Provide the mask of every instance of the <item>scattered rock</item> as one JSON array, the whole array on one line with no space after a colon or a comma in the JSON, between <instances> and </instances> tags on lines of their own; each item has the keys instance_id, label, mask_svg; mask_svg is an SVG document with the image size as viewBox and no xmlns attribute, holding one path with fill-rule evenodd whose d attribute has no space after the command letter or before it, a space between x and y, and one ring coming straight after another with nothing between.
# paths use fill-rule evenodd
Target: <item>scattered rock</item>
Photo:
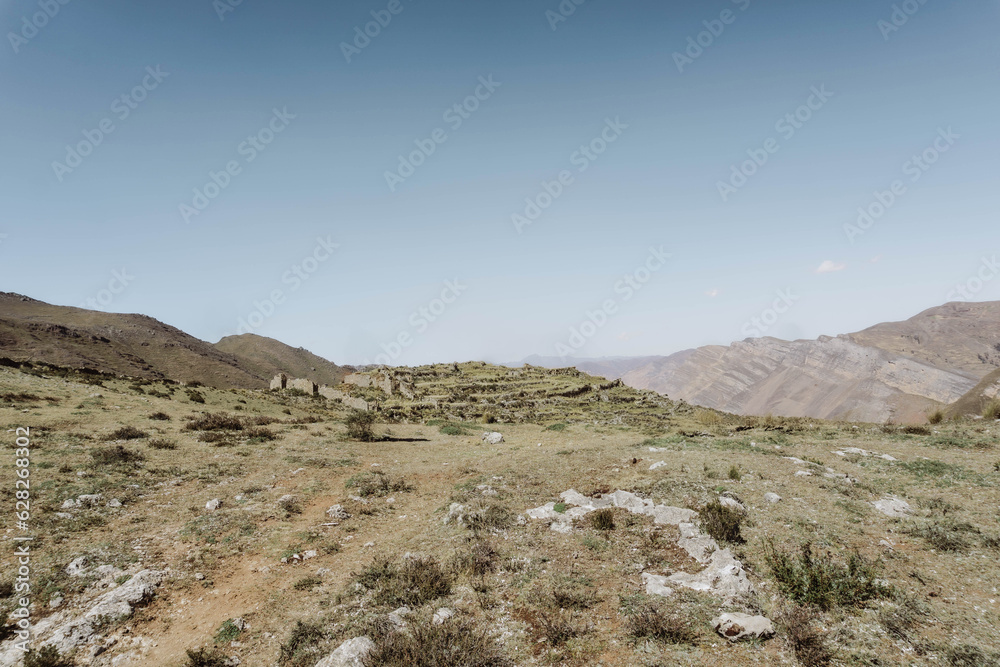
<instances>
[{"instance_id":1,"label":"scattered rock","mask_svg":"<svg viewBox=\"0 0 1000 667\"><path fill-rule=\"evenodd\" d=\"M774 628L772 622L764 616L755 616L739 613L724 613L712 621L713 627L717 633L733 642L746 638L764 639L774 635Z\"/></svg>"},{"instance_id":2,"label":"scattered rock","mask_svg":"<svg viewBox=\"0 0 1000 667\"><path fill-rule=\"evenodd\" d=\"M643 573L641 576L645 586L646 593L649 595L656 595L664 597L669 597L673 595L674 590L666 585L667 581L666 576Z\"/></svg>"},{"instance_id":3,"label":"scattered rock","mask_svg":"<svg viewBox=\"0 0 1000 667\"><path fill-rule=\"evenodd\" d=\"M393 625L399 629L405 628L407 624L404 617L412 613L411 608L403 606L388 614L388 619Z\"/></svg>"},{"instance_id":4,"label":"scattered rock","mask_svg":"<svg viewBox=\"0 0 1000 667\"><path fill-rule=\"evenodd\" d=\"M363 667L365 658L375 646L371 639L366 636L361 636L344 642L331 654L317 663L314 667Z\"/></svg>"},{"instance_id":5,"label":"scattered rock","mask_svg":"<svg viewBox=\"0 0 1000 667\"><path fill-rule=\"evenodd\" d=\"M214 511L220 508L223 502L217 498L211 500L207 502L205 506L206 510Z\"/></svg>"},{"instance_id":6,"label":"scattered rock","mask_svg":"<svg viewBox=\"0 0 1000 667\"><path fill-rule=\"evenodd\" d=\"M340 504L335 504L326 511L326 514L329 518L340 521L350 518L350 514L346 512Z\"/></svg>"},{"instance_id":7,"label":"scattered rock","mask_svg":"<svg viewBox=\"0 0 1000 667\"><path fill-rule=\"evenodd\" d=\"M767 492L764 496L765 501L772 504L780 502L782 500L780 496L773 492Z\"/></svg>"},{"instance_id":8,"label":"scattered rock","mask_svg":"<svg viewBox=\"0 0 1000 667\"><path fill-rule=\"evenodd\" d=\"M432 620L435 625L440 625L454 616L455 612L451 609L443 606L434 613Z\"/></svg>"},{"instance_id":9,"label":"scattered rock","mask_svg":"<svg viewBox=\"0 0 1000 667\"><path fill-rule=\"evenodd\" d=\"M718 499L721 505L741 512L746 512L746 507L742 503L735 499L727 496L722 496Z\"/></svg>"},{"instance_id":10,"label":"scattered rock","mask_svg":"<svg viewBox=\"0 0 1000 667\"><path fill-rule=\"evenodd\" d=\"M888 517L897 518L904 517L912 513L912 508L907 502L894 496L889 496L878 501L874 501L872 504L876 509Z\"/></svg>"},{"instance_id":11,"label":"scattered rock","mask_svg":"<svg viewBox=\"0 0 1000 667\"><path fill-rule=\"evenodd\" d=\"M813 473L809 471L805 471L801 470L795 473L795 476L800 477L813 476Z\"/></svg>"},{"instance_id":12,"label":"scattered rock","mask_svg":"<svg viewBox=\"0 0 1000 667\"><path fill-rule=\"evenodd\" d=\"M107 503L107 507L112 508L117 508L122 507L122 502L118 499L112 499Z\"/></svg>"},{"instance_id":13,"label":"scattered rock","mask_svg":"<svg viewBox=\"0 0 1000 667\"><path fill-rule=\"evenodd\" d=\"M482 441L490 445L497 445L504 442L504 436L498 432L484 432L482 437Z\"/></svg>"},{"instance_id":14,"label":"scattered rock","mask_svg":"<svg viewBox=\"0 0 1000 667\"><path fill-rule=\"evenodd\" d=\"M85 576L89 570L89 559L85 556L80 556L72 561L66 568L65 571L70 577L78 577Z\"/></svg>"},{"instance_id":15,"label":"scattered rock","mask_svg":"<svg viewBox=\"0 0 1000 667\"><path fill-rule=\"evenodd\" d=\"M655 463L650 466L649 470L654 470L668 466L666 462L661 460Z\"/></svg>"},{"instance_id":16,"label":"scattered rock","mask_svg":"<svg viewBox=\"0 0 1000 667\"><path fill-rule=\"evenodd\" d=\"M205 575L199 572L194 574L194 578L197 580L201 581L205 579Z\"/></svg>"}]
</instances>

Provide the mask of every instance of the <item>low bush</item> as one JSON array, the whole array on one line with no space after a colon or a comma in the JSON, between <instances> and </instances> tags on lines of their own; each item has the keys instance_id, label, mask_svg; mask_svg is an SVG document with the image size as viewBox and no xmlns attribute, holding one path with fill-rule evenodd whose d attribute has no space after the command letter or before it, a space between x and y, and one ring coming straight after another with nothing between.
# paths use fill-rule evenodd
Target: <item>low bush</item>
<instances>
[{"instance_id":1,"label":"low bush","mask_svg":"<svg viewBox=\"0 0 1000 667\"><path fill-rule=\"evenodd\" d=\"M418 606L451 593L452 577L434 558L426 557L409 558L398 564L387 558L377 559L353 578L365 589L372 592L376 603L386 605L411 605Z\"/></svg>"},{"instance_id":2,"label":"low bush","mask_svg":"<svg viewBox=\"0 0 1000 667\"><path fill-rule=\"evenodd\" d=\"M104 438L106 441L123 440L143 439L148 437L148 433L132 426L124 426L113 431Z\"/></svg>"},{"instance_id":3,"label":"low bush","mask_svg":"<svg viewBox=\"0 0 1000 667\"><path fill-rule=\"evenodd\" d=\"M41 646L38 650L33 649L29 650L24 656L24 667L73 667L74 661L67 658L63 658L57 648L51 645Z\"/></svg>"},{"instance_id":4,"label":"low bush","mask_svg":"<svg viewBox=\"0 0 1000 667\"><path fill-rule=\"evenodd\" d=\"M667 644L696 644L698 639L698 634L689 621L679 614L667 612L651 603L640 608L628 617L627 626L629 635L636 639L650 639Z\"/></svg>"},{"instance_id":5,"label":"low bush","mask_svg":"<svg viewBox=\"0 0 1000 667\"><path fill-rule=\"evenodd\" d=\"M818 618L815 611L807 607L798 606L784 613L778 617L779 623L784 626L788 636L788 640L799 662L806 667L823 667L830 664L833 658L832 652L825 638L816 628Z\"/></svg>"},{"instance_id":6,"label":"low bush","mask_svg":"<svg viewBox=\"0 0 1000 667\"><path fill-rule=\"evenodd\" d=\"M716 540L734 543L741 543L745 541L741 534L741 526L747 515L744 511L722 504L720 500L716 499L699 509L699 519L703 530Z\"/></svg>"},{"instance_id":7,"label":"low bush","mask_svg":"<svg viewBox=\"0 0 1000 667\"><path fill-rule=\"evenodd\" d=\"M395 477L381 471L371 471L349 478L345 483L345 487L354 489L356 494L361 497L376 496L385 496L391 493L411 491L415 488L400 477Z\"/></svg>"},{"instance_id":8,"label":"low bush","mask_svg":"<svg viewBox=\"0 0 1000 667\"><path fill-rule=\"evenodd\" d=\"M128 449L121 445L99 448L90 451L92 462L95 466L107 466L136 465L145 460L145 456L140 452Z\"/></svg>"},{"instance_id":9,"label":"low bush","mask_svg":"<svg viewBox=\"0 0 1000 667\"><path fill-rule=\"evenodd\" d=\"M174 442L164 439L153 439L148 442L148 445L152 448L158 450L176 450L178 446Z\"/></svg>"},{"instance_id":10,"label":"low bush","mask_svg":"<svg viewBox=\"0 0 1000 667\"><path fill-rule=\"evenodd\" d=\"M243 421L238 417L224 413L209 413L203 415L191 418L183 428L190 431L242 430L245 427Z\"/></svg>"},{"instance_id":11,"label":"low bush","mask_svg":"<svg viewBox=\"0 0 1000 667\"><path fill-rule=\"evenodd\" d=\"M151 414L149 417L150 420L159 421L168 421L172 419L167 413L160 411Z\"/></svg>"},{"instance_id":12,"label":"low bush","mask_svg":"<svg viewBox=\"0 0 1000 667\"><path fill-rule=\"evenodd\" d=\"M776 548L772 541L764 544L764 557L782 592L795 602L815 606L826 611L836 606L862 606L870 600L890 596L892 589L879 581L881 568L880 562L868 560L856 552L850 555L846 564L833 559L832 554L815 554L810 543L803 544L796 558Z\"/></svg>"},{"instance_id":13,"label":"low bush","mask_svg":"<svg viewBox=\"0 0 1000 667\"><path fill-rule=\"evenodd\" d=\"M419 618L410 622L406 632L399 632L382 623L377 630L369 632L376 647L362 660L365 667L508 667L514 664L502 654L499 644L492 638L487 630L468 618L456 619L440 625Z\"/></svg>"},{"instance_id":14,"label":"low bush","mask_svg":"<svg viewBox=\"0 0 1000 667\"><path fill-rule=\"evenodd\" d=\"M347 428L347 435L349 439L365 442L372 442L378 439L373 428L375 421L375 417L373 413L365 411L355 410L345 420L345 424Z\"/></svg>"}]
</instances>

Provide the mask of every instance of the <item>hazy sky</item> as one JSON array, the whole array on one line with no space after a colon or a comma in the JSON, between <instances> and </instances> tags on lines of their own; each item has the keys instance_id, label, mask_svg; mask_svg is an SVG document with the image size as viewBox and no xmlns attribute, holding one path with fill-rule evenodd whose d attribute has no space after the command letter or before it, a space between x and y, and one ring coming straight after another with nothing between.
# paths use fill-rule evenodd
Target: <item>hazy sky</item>
<instances>
[{"instance_id":1,"label":"hazy sky","mask_svg":"<svg viewBox=\"0 0 1000 667\"><path fill-rule=\"evenodd\" d=\"M342 362L416 363L472 359L503 361L567 351L579 356L659 354L762 334L793 338L851 331L956 299L1000 300L997 221L1000 142L1000 4L995 0L653 2L620 0L384 0L331 2L56 0L1 0L0 189L0 288L59 304L148 314L212 342L243 327Z\"/></svg>"}]
</instances>

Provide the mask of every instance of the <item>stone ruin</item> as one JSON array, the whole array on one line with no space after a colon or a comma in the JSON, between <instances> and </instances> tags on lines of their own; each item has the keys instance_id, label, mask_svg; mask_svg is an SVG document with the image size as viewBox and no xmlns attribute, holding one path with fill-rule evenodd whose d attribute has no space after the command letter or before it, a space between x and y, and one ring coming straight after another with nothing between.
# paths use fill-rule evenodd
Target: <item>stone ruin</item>
<instances>
[{"instance_id":1,"label":"stone ruin","mask_svg":"<svg viewBox=\"0 0 1000 667\"><path fill-rule=\"evenodd\" d=\"M307 379L293 379L282 373L275 376L270 383L270 390L298 389L311 396L320 395L331 400L338 400L346 406L353 409L364 411L368 411L371 407L368 402L360 398L353 397L348 394L325 385L319 385Z\"/></svg>"},{"instance_id":2,"label":"stone ruin","mask_svg":"<svg viewBox=\"0 0 1000 667\"><path fill-rule=\"evenodd\" d=\"M373 387L381 390L388 396L398 395L411 400L415 398L415 391L412 376L399 374L383 369L367 373L355 373L347 375L343 380L344 384L362 387Z\"/></svg>"}]
</instances>

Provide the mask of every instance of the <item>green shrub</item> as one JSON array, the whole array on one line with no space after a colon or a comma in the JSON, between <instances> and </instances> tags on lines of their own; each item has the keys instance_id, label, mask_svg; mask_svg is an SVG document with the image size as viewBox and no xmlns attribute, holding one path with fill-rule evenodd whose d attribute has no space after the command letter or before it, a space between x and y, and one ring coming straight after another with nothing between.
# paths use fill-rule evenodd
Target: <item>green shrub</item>
<instances>
[{"instance_id":1,"label":"green shrub","mask_svg":"<svg viewBox=\"0 0 1000 667\"><path fill-rule=\"evenodd\" d=\"M692 626L689 620L676 613L669 613L652 604L646 604L627 617L627 627L629 635L636 639L650 639L667 644L697 644L698 634Z\"/></svg>"},{"instance_id":2,"label":"green shrub","mask_svg":"<svg viewBox=\"0 0 1000 667\"><path fill-rule=\"evenodd\" d=\"M238 417L224 413L209 413L198 417L191 418L183 428L185 430L192 431L241 430L244 428L244 422Z\"/></svg>"},{"instance_id":3,"label":"green shrub","mask_svg":"<svg viewBox=\"0 0 1000 667\"><path fill-rule=\"evenodd\" d=\"M160 411L151 414L149 417L150 420L159 421L168 421L172 419L167 413Z\"/></svg>"},{"instance_id":4,"label":"green shrub","mask_svg":"<svg viewBox=\"0 0 1000 667\"><path fill-rule=\"evenodd\" d=\"M294 590L305 591L311 590L322 584L322 580L320 578L313 576L306 576L296 581L293 585Z\"/></svg>"},{"instance_id":5,"label":"green shrub","mask_svg":"<svg viewBox=\"0 0 1000 667\"><path fill-rule=\"evenodd\" d=\"M741 481L741 473L739 467L736 465L732 465L728 473L729 479L733 481Z\"/></svg>"},{"instance_id":6,"label":"green shrub","mask_svg":"<svg viewBox=\"0 0 1000 667\"><path fill-rule=\"evenodd\" d=\"M993 398L984 405L981 413L984 419L991 420L995 420L1000 419L1000 398Z\"/></svg>"},{"instance_id":7,"label":"green shrub","mask_svg":"<svg viewBox=\"0 0 1000 667\"><path fill-rule=\"evenodd\" d=\"M50 645L46 645L36 650L32 649L27 652L24 657L24 667L73 667L74 663L72 660L62 657L56 647Z\"/></svg>"},{"instance_id":8,"label":"green shrub","mask_svg":"<svg viewBox=\"0 0 1000 667\"><path fill-rule=\"evenodd\" d=\"M834 560L831 554L814 554L810 543L803 544L797 558L777 549L771 541L764 544L764 558L778 584L779 590L794 601L828 610L836 606L862 606L870 600L890 596L892 589L880 582L881 562L868 560L856 552L850 555L846 564Z\"/></svg>"},{"instance_id":9,"label":"green shrub","mask_svg":"<svg viewBox=\"0 0 1000 667\"><path fill-rule=\"evenodd\" d=\"M614 510L610 508L603 508L594 511L589 514L590 524L596 529L602 531L608 531L613 530L616 526L614 518Z\"/></svg>"},{"instance_id":10,"label":"green shrub","mask_svg":"<svg viewBox=\"0 0 1000 667\"><path fill-rule=\"evenodd\" d=\"M176 450L178 446L174 442L164 439L153 439L148 442L148 444L151 448L159 450Z\"/></svg>"},{"instance_id":11,"label":"green shrub","mask_svg":"<svg viewBox=\"0 0 1000 667\"><path fill-rule=\"evenodd\" d=\"M185 393L190 401L194 403L202 404L206 403L204 397L201 393L196 390L192 389L187 389Z\"/></svg>"},{"instance_id":12,"label":"green shrub","mask_svg":"<svg viewBox=\"0 0 1000 667\"><path fill-rule=\"evenodd\" d=\"M945 415L942 409L936 409L928 415L928 423L935 425L939 424L945 419Z\"/></svg>"},{"instance_id":13,"label":"green shrub","mask_svg":"<svg viewBox=\"0 0 1000 667\"><path fill-rule=\"evenodd\" d=\"M823 667L831 663L833 656L824 636L816 628L818 618L816 612L811 608L799 606L781 614L778 618L780 624L784 626L790 643L799 662L805 667Z\"/></svg>"},{"instance_id":14,"label":"green shrub","mask_svg":"<svg viewBox=\"0 0 1000 667\"><path fill-rule=\"evenodd\" d=\"M122 426L104 437L105 441L124 440L142 439L148 437L149 434L133 426Z\"/></svg>"},{"instance_id":15,"label":"green shrub","mask_svg":"<svg viewBox=\"0 0 1000 667\"><path fill-rule=\"evenodd\" d=\"M722 504L720 500L716 499L699 509L699 517L702 529L715 540L736 543L741 543L745 541L741 534L741 526L747 515L744 511Z\"/></svg>"},{"instance_id":16,"label":"green shrub","mask_svg":"<svg viewBox=\"0 0 1000 667\"><path fill-rule=\"evenodd\" d=\"M548 426L545 430L551 431L555 431L557 432L564 431L568 426L564 423L556 423Z\"/></svg>"},{"instance_id":17,"label":"green shrub","mask_svg":"<svg viewBox=\"0 0 1000 667\"><path fill-rule=\"evenodd\" d=\"M93 465L98 466L106 466L137 465L145 460L145 456L140 452L128 449L121 445L99 448L90 451Z\"/></svg>"},{"instance_id":18,"label":"green shrub","mask_svg":"<svg viewBox=\"0 0 1000 667\"><path fill-rule=\"evenodd\" d=\"M470 619L460 617L438 626L423 619L417 619L409 623L408 632L399 632L389 627L387 623L381 623L378 630L369 633L376 645L362 663L367 667L509 667L514 664L502 654L498 644L487 631Z\"/></svg>"},{"instance_id":19,"label":"green shrub","mask_svg":"<svg viewBox=\"0 0 1000 667\"><path fill-rule=\"evenodd\" d=\"M400 477L395 477L381 471L371 471L349 478L345 483L346 488L353 488L358 496L364 497L373 496L385 496L391 493L411 491L415 488Z\"/></svg>"},{"instance_id":20,"label":"green shrub","mask_svg":"<svg viewBox=\"0 0 1000 667\"><path fill-rule=\"evenodd\" d=\"M355 580L368 590L372 592L376 603L384 605L411 605L418 606L451 593L452 577L433 557L416 557L407 559L400 565L387 558L378 558L359 574L355 575Z\"/></svg>"},{"instance_id":21,"label":"green shrub","mask_svg":"<svg viewBox=\"0 0 1000 667\"><path fill-rule=\"evenodd\" d=\"M329 636L321 623L297 621L289 637L281 646L279 652L278 662L281 667L312 667L324 656L323 645L329 640Z\"/></svg>"},{"instance_id":22,"label":"green shrub","mask_svg":"<svg viewBox=\"0 0 1000 667\"><path fill-rule=\"evenodd\" d=\"M347 427L347 436L351 439L363 442L372 442L377 439L373 429L375 418L374 414L370 412L355 410L344 420Z\"/></svg>"},{"instance_id":23,"label":"green shrub","mask_svg":"<svg viewBox=\"0 0 1000 667\"><path fill-rule=\"evenodd\" d=\"M227 619L220 627L215 634L214 641L216 645L227 644L237 639L242 632L241 627L236 623L234 619Z\"/></svg>"}]
</instances>

